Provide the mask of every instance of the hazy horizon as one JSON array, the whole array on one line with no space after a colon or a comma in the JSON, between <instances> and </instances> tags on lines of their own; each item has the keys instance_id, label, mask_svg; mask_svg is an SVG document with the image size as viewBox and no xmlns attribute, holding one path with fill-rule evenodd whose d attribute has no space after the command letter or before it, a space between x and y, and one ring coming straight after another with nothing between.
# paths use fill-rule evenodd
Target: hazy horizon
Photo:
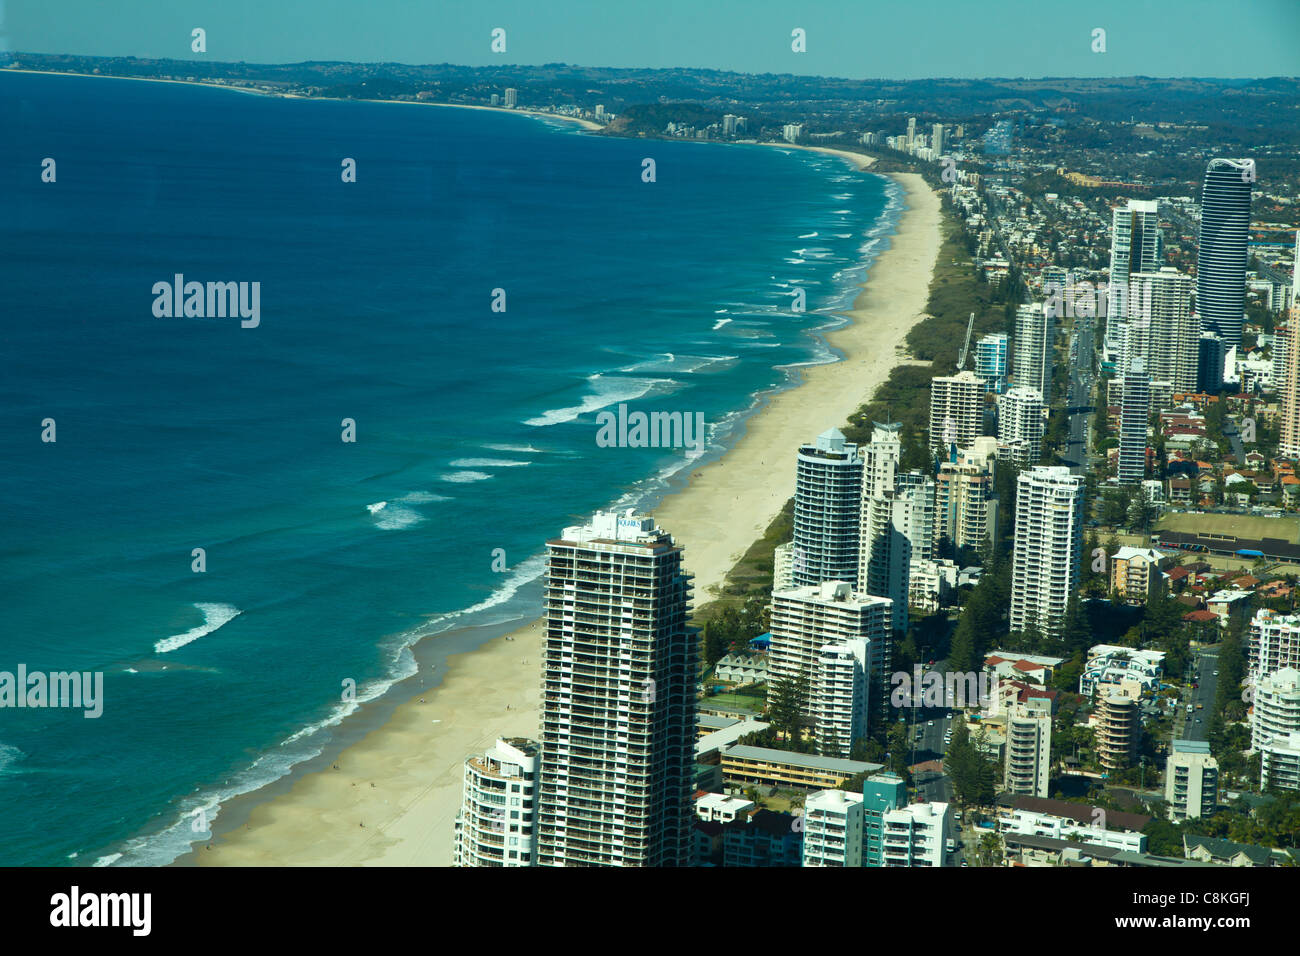
<instances>
[{"instance_id":1,"label":"hazy horizon","mask_svg":"<svg viewBox=\"0 0 1300 956\"><path fill-rule=\"evenodd\" d=\"M1045 8L1029 0L994 0L970 14L886 3L782 2L770 0L700 4L686 0L668 0L651 8L606 9L591 0L562 0L541 10L522 0L501 0L489 9L419 8L402 0L376 0L361 10L342 0L292 0L272 6L240 0L214 7L199 0L126 0L109 8L90 0L12 0L0 6L0 49L26 53L279 64L326 62L532 67L555 63L594 69L698 70L858 80L1104 79L1247 79L1300 76L1300 5L1284 0L1249 0L1227 10L1212 0L1189 0L1176 4L1135 4L1128 0L1099 0L1085 8ZM206 53L191 52L191 29L206 31ZM505 29L505 52L492 51L492 31ZM792 51L794 29L805 30L805 52ZM1206 24L1215 24L1214 43L1206 49ZM1104 31L1104 51L1098 52L1096 30Z\"/></svg>"}]
</instances>

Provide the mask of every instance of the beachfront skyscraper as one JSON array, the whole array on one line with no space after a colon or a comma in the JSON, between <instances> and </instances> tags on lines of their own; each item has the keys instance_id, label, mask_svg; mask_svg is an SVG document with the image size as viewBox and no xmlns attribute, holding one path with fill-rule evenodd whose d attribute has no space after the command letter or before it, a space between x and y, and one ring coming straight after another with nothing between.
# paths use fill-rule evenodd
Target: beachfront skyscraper
<instances>
[{"instance_id":1,"label":"beachfront skyscraper","mask_svg":"<svg viewBox=\"0 0 1300 956\"><path fill-rule=\"evenodd\" d=\"M504 91L504 104L506 108L512 109L517 106L517 89L513 88L506 88Z\"/></svg>"},{"instance_id":2,"label":"beachfront skyscraper","mask_svg":"<svg viewBox=\"0 0 1300 956\"><path fill-rule=\"evenodd\" d=\"M1130 199L1115 208L1113 212L1107 310L1106 340L1116 350L1120 345L1123 327L1130 313L1128 292L1130 278L1134 273L1155 271L1163 258L1158 216L1158 205L1156 201Z\"/></svg>"},{"instance_id":3,"label":"beachfront skyscraper","mask_svg":"<svg viewBox=\"0 0 1300 956\"><path fill-rule=\"evenodd\" d=\"M986 334L975 343L975 371L984 380L986 392L1000 394L1004 391L1008 368L1008 335L1004 332Z\"/></svg>"},{"instance_id":4,"label":"beachfront skyscraper","mask_svg":"<svg viewBox=\"0 0 1300 956\"><path fill-rule=\"evenodd\" d=\"M683 571L681 548L649 517L629 513L597 512L588 525L566 528L562 536L547 542L540 788L537 830L538 864L554 866L685 866L690 864L696 718L697 638L686 626L691 591L690 576Z\"/></svg>"},{"instance_id":5,"label":"beachfront skyscraper","mask_svg":"<svg viewBox=\"0 0 1300 956\"><path fill-rule=\"evenodd\" d=\"M982 433L985 389L983 379L973 371L964 370L954 375L934 377L931 381L929 427L930 453L939 455L942 460L949 460L954 446L959 449L967 446Z\"/></svg>"},{"instance_id":6,"label":"beachfront skyscraper","mask_svg":"<svg viewBox=\"0 0 1300 956\"><path fill-rule=\"evenodd\" d=\"M1144 358L1147 372L1153 381L1170 383L1174 392L1195 391L1197 384L1199 339L1201 335L1200 317L1192 311L1192 278L1174 268L1164 267L1157 271L1132 273L1129 279L1126 349L1121 352L1121 369L1129 367L1128 362L1137 357Z\"/></svg>"},{"instance_id":7,"label":"beachfront skyscraper","mask_svg":"<svg viewBox=\"0 0 1300 956\"><path fill-rule=\"evenodd\" d=\"M855 444L849 443L838 429L831 429L819 435L813 444L802 446L798 452L793 530L794 557L793 580L796 586L817 585L827 581L853 582L857 579L860 513L863 475L863 461Z\"/></svg>"},{"instance_id":8,"label":"beachfront skyscraper","mask_svg":"<svg viewBox=\"0 0 1300 956\"><path fill-rule=\"evenodd\" d=\"M1133 359L1128 372L1122 377L1122 392L1117 477L1121 483L1137 483L1145 480L1147 459L1147 433L1151 402L1151 379L1145 370L1144 363L1139 359Z\"/></svg>"},{"instance_id":9,"label":"beachfront skyscraper","mask_svg":"<svg viewBox=\"0 0 1300 956\"><path fill-rule=\"evenodd\" d=\"M1248 259L1247 245L1251 213L1251 194L1254 177L1254 160L1214 158L1208 163L1202 196L1196 292L1196 305L1205 329L1217 332L1224 342L1225 350L1240 344L1244 318L1245 275Z\"/></svg>"},{"instance_id":10,"label":"beachfront skyscraper","mask_svg":"<svg viewBox=\"0 0 1300 956\"><path fill-rule=\"evenodd\" d=\"M998 442L1005 447L1005 458L1022 468L1037 464L1041 455L1045 424L1043 401L1037 390L1024 386L1014 386L998 399Z\"/></svg>"},{"instance_id":11,"label":"beachfront skyscraper","mask_svg":"<svg viewBox=\"0 0 1300 956\"><path fill-rule=\"evenodd\" d=\"M1034 628L1048 636L1056 636L1067 604L1078 583L1085 489L1083 476L1072 475L1065 466L1035 466L1017 476L1010 612L1010 628L1013 632Z\"/></svg>"},{"instance_id":12,"label":"beachfront skyscraper","mask_svg":"<svg viewBox=\"0 0 1300 956\"><path fill-rule=\"evenodd\" d=\"M502 738L486 753L470 756L465 763L462 807L455 821L454 865L465 867L511 867L535 865L535 829L539 747L535 741L519 738Z\"/></svg>"},{"instance_id":13,"label":"beachfront skyscraper","mask_svg":"<svg viewBox=\"0 0 1300 956\"><path fill-rule=\"evenodd\" d=\"M1046 407L1050 405L1051 397L1054 320L1045 303L1019 305L1016 316L1013 349L1012 372L1015 385L1037 389Z\"/></svg>"}]
</instances>

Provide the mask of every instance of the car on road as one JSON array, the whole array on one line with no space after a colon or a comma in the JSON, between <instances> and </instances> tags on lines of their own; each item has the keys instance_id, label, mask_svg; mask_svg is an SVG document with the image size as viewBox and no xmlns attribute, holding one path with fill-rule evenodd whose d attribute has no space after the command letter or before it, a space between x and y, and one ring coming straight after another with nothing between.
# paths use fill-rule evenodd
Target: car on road
<instances>
[{"instance_id":1,"label":"car on road","mask_svg":"<svg viewBox=\"0 0 1300 956\"><path fill-rule=\"evenodd\" d=\"M927 720L927 726L931 726L935 725L933 720L929 720L928 722Z\"/></svg>"},{"instance_id":2,"label":"car on road","mask_svg":"<svg viewBox=\"0 0 1300 956\"><path fill-rule=\"evenodd\" d=\"M1219 672L1216 670L1212 672L1212 675L1217 677Z\"/></svg>"}]
</instances>

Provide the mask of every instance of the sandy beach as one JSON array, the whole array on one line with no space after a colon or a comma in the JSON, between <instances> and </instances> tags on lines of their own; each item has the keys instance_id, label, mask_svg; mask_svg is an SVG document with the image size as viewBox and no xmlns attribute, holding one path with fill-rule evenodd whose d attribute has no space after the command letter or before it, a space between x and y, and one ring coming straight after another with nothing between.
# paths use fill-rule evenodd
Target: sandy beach
<instances>
[{"instance_id":1,"label":"sandy beach","mask_svg":"<svg viewBox=\"0 0 1300 956\"><path fill-rule=\"evenodd\" d=\"M464 757L488 748L498 736L537 736L539 719L541 626L538 621L475 650L448 658L439 687L396 707L390 719L341 752L332 766L302 774L283 792L265 799L250 794L251 809L231 814L234 823L218 820L209 848L201 846L181 861L207 865L450 865L454 820L460 805ZM745 434L724 457L700 468L683 489L669 496L654 514L684 547L686 568L695 574L695 606L705 603L737 560L762 533L795 489L795 449L828 428L841 426L889 375L907 332L921 318L941 240L939 196L916 174L893 174L907 191L907 203L891 246L877 257L846 326L827 337L846 357L842 362L807 368L801 385L777 394L749 420ZM867 157L844 154L859 164Z\"/></svg>"}]
</instances>

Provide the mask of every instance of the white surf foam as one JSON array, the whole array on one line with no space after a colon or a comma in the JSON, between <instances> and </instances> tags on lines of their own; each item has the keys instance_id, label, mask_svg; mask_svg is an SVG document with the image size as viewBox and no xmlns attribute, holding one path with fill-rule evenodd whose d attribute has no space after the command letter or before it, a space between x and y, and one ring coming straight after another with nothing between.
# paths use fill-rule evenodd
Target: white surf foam
<instances>
[{"instance_id":1,"label":"white surf foam","mask_svg":"<svg viewBox=\"0 0 1300 956\"><path fill-rule=\"evenodd\" d=\"M375 525L378 529L388 531L402 530L423 522L425 518L415 509L399 505L393 505L375 514Z\"/></svg>"},{"instance_id":2,"label":"white surf foam","mask_svg":"<svg viewBox=\"0 0 1300 956\"><path fill-rule=\"evenodd\" d=\"M466 483L491 479L492 475L483 472L475 471L459 471L438 475L440 480L453 483Z\"/></svg>"},{"instance_id":3,"label":"white surf foam","mask_svg":"<svg viewBox=\"0 0 1300 956\"><path fill-rule=\"evenodd\" d=\"M242 613L240 609L228 604L212 603L196 603L194 606L204 613L204 623L186 632L163 639L155 643L155 651L160 654L171 652L215 631Z\"/></svg>"},{"instance_id":4,"label":"white surf foam","mask_svg":"<svg viewBox=\"0 0 1300 956\"><path fill-rule=\"evenodd\" d=\"M531 461L523 461L487 458L463 458L454 460L450 463L453 467L460 468L509 467L531 466Z\"/></svg>"},{"instance_id":5,"label":"white surf foam","mask_svg":"<svg viewBox=\"0 0 1300 956\"><path fill-rule=\"evenodd\" d=\"M610 377L597 372L586 379L591 390L579 405L547 410L540 415L526 420L522 423L535 427L545 427L572 421L582 416L610 406L637 400L652 392L675 384L671 380L631 377Z\"/></svg>"},{"instance_id":6,"label":"white surf foam","mask_svg":"<svg viewBox=\"0 0 1300 956\"><path fill-rule=\"evenodd\" d=\"M397 501L414 504L432 503L442 501L452 500L446 496L424 491L415 491L396 499Z\"/></svg>"},{"instance_id":7,"label":"white surf foam","mask_svg":"<svg viewBox=\"0 0 1300 956\"><path fill-rule=\"evenodd\" d=\"M15 765L26 756L22 750L16 746L0 743L0 775L9 772L14 772Z\"/></svg>"}]
</instances>

